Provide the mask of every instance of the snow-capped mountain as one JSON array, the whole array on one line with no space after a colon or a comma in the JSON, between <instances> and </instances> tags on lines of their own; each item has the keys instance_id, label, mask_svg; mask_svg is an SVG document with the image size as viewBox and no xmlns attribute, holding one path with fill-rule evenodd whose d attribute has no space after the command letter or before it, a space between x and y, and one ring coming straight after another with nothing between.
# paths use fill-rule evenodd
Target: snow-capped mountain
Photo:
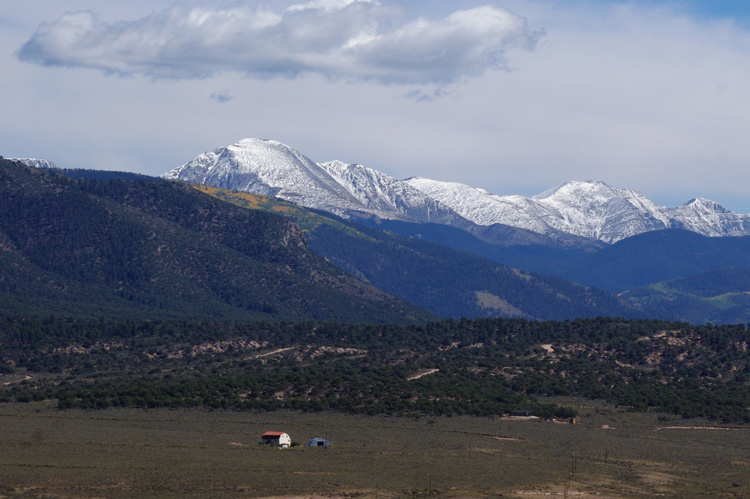
<instances>
[{"instance_id":1,"label":"snow-capped mountain","mask_svg":"<svg viewBox=\"0 0 750 499\"><path fill-rule=\"evenodd\" d=\"M645 232L671 228L682 228L708 236L735 236L750 235L750 215L736 214L709 200L696 199L674 209L658 205L637 191L613 187L599 181L578 181L566 183L533 197L495 195L485 190L458 183L418 178L400 180L365 166L335 161L316 163L291 147L273 140L245 139L232 145L204 153L187 163L163 175L164 178L200 183L217 187L275 196L311 208L325 210L344 217L355 217L367 214L389 219L441 223L477 233L478 228L500 225L526 230L559 241L572 237L588 238L610 243Z\"/></svg>"},{"instance_id":2,"label":"snow-capped mountain","mask_svg":"<svg viewBox=\"0 0 750 499\"><path fill-rule=\"evenodd\" d=\"M696 198L672 210L675 218L674 226L697 232L710 237L735 236L741 236L750 235L750 215L733 213L717 203L707 199Z\"/></svg>"},{"instance_id":3,"label":"snow-capped mountain","mask_svg":"<svg viewBox=\"0 0 750 499\"><path fill-rule=\"evenodd\" d=\"M750 215L736 214L709 200L694 200L675 209L666 208L658 205L637 191L617 188L598 181L581 181L569 182L530 198L519 196L500 196L460 183L444 182L421 178L412 178L406 182L433 198L452 208L465 218L479 225L504 224L527 229L542 234L553 233L559 231L580 236L593 238L610 243L644 232L672 228L682 228L708 236L731 236L750 235Z\"/></svg>"},{"instance_id":4,"label":"snow-capped mountain","mask_svg":"<svg viewBox=\"0 0 750 499\"><path fill-rule=\"evenodd\" d=\"M576 181L566 183L532 197L498 195L460 183L440 181L417 177L401 180L362 165L333 161L317 163L285 144L272 140L248 138L228 146L203 153L187 163L166 173L162 177L252 193L275 196L306 207L327 211L346 218L358 218L372 215L384 219L438 223L463 229L488 242L504 244L549 244L565 246L587 244L597 241L612 243L644 232L673 228L685 229L710 237L750 235L750 215L734 213L710 200L698 198L676 208L661 207L637 191L613 187L598 181ZM36 168L58 168L51 161L32 158L12 159Z\"/></svg>"},{"instance_id":5,"label":"snow-capped mountain","mask_svg":"<svg viewBox=\"0 0 750 499\"><path fill-rule=\"evenodd\" d=\"M438 223L467 223L453 211L404 182L364 166L334 161L317 164L291 147L276 141L259 139L244 139L232 145L204 153L185 164L163 175L166 179L175 179L257 194L272 195L306 207L324 210L345 217L363 213L375 215L382 218L418 221L434 221Z\"/></svg>"},{"instance_id":6,"label":"snow-capped mountain","mask_svg":"<svg viewBox=\"0 0 750 499\"><path fill-rule=\"evenodd\" d=\"M290 147L277 141L256 139L244 139L232 145L203 153L187 163L163 175L164 178L194 182L221 188L266 195L275 196L308 207L332 212L338 215L345 215L348 210L363 210L362 204L320 167L311 160Z\"/></svg>"},{"instance_id":7,"label":"snow-capped mountain","mask_svg":"<svg viewBox=\"0 0 750 499\"><path fill-rule=\"evenodd\" d=\"M349 164L337 160L318 164L332 177L367 208L379 213L394 213L404 215L415 220L451 225L466 223L465 219L457 215L455 211L428 196L406 182L362 165ZM393 218L392 215L385 218Z\"/></svg>"},{"instance_id":8,"label":"snow-capped mountain","mask_svg":"<svg viewBox=\"0 0 750 499\"><path fill-rule=\"evenodd\" d=\"M8 158L12 161L17 161L22 163L30 167L36 168L49 169L58 169L54 162L42 159L30 158Z\"/></svg>"}]
</instances>

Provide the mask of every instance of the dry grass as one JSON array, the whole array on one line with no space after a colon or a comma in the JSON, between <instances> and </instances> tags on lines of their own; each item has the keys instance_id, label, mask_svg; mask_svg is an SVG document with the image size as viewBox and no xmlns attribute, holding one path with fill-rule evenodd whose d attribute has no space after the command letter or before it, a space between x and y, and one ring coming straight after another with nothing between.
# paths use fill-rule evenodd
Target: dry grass
<instances>
[{"instance_id":1,"label":"dry grass","mask_svg":"<svg viewBox=\"0 0 750 499\"><path fill-rule=\"evenodd\" d=\"M624 414L609 408L579 406L581 424L554 424L550 422L459 417L422 419L352 416L338 414L256 413L155 410L59 411L44 404L0 404L0 497L105 498L140 497L144 498L341 497L408 497L425 496L456 497L651 497L740 497L750 495L747 450L750 446L750 431L656 430L660 425L655 416ZM302 445L316 435L331 440L334 446L327 449L297 447L284 450L257 445L260 434L268 430L284 430Z\"/></svg>"}]
</instances>

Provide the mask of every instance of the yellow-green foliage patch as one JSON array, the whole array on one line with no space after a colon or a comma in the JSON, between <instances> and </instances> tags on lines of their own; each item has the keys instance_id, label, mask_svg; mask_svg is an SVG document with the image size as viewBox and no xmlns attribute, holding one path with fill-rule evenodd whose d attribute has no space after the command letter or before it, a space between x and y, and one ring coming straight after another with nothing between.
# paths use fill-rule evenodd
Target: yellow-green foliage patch
<instances>
[{"instance_id":1,"label":"yellow-green foliage patch","mask_svg":"<svg viewBox=\"0 0 750 499\"><path fill-rule=\"evenodd\" d=\"M269 196L248 193L195 184L193 188L216 198L242 207L270 212L285 216L294 220L304 232L314 231L320 227L327 226L343 231L348 235L375 241L372 238L352 228L333 219L310 211L297 205Z\"/></svg>"}]
</instances>

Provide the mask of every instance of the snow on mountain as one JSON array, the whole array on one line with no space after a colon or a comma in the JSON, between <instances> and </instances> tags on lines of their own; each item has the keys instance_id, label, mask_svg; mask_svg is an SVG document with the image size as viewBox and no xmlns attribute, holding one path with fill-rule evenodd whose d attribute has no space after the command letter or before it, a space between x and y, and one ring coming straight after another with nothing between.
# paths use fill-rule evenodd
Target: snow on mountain
<instances>
[{"instance_id":1,"label":"snow on mountain","mask_svg":"<svg viewBox=\"0 0 750 499\"><path fill-rule=\"evenodd\" d=\"M750 235L750 215L733 213L719 204L707 199L699 198L690 201L674 209L675 226L703 234L711 237L734 236L741 236Z\"/></svg>"},{"instance_id":2,"label":"snow on mountain","mask_svg":"<svg viewBox=\"0 0 750 499\"><path fill-rule=\"evenodd\" d=\"M403 181L373 169L357 164L348 164L337 160L318 164L353 196L369 209L379 212L387 212L401 214L415 220L452 225L466 221L451 209Z\"/></svg>"},{"instance_id":3,"label":"snow on mountain","mask_svg":"<svg viewBox=\"0 0 750 499\"><path fill-rule=\"evenodd\" d=\"M317 164L294 149L277 141L257 139L244 139L230 146L201 154L189 162L163 175L166 179L174 179L204 184L222 188L274 196L308 207L328 211L344 217L365 213L389 219L432 221L441 223L466 222L454 212L403 182L380 172L360 165L347 164L337 161Z\"/></svg>"},{"instance_id":4,"label":"snow on mountain","mask_svg":"<svg viewBox=\"0 0 750 499\"><path fill-rule=\"evenodd\" d=\"M595 238L609 243L648 231L669 228L671 224L667 209L659 206L637 191L612 187L602 182L587 181L585 182L570 182L536 196L532 200L556 211L559 215L549 220L550 224L557 229L574 234Z\"/></svg>"},{"instance_id":5,"label":"snow on mountain","mask_svg":"<svg viewBox=\"0 0 750 499\"><path fill-rule=\"evenodd\" d=\"M54 162L42 159L30 158L8 158L9 160L14 161L20 162L30 167L36 168L49 169L58 169Z\"/></svg>"},{"instance_id":6,"label":"snow on mountain","mask_svg":"<svg viewBox=\"0 0 750 499\"><path fill-rule=\"evenodd\" d=\"M204 184L229 189L273 196L307 207L326 211L348 218L366 214L389 219L438 223L460 228L475 233L497 224L528 231L560 241L572 237L588 238L610 243L648 231L676 228L686 229L709 237L750 236L750 215L733 213L717 203L700 197L673 209L658 205L638 191L613 187L598 181L574 181L563 184L530 198L516 195L502 196L457 182L446 182L417 177L401 180L362 165L334 161L316 163L291 147L277 141L249 138L228 146L203 153L187 163L164 174L163 178ZM32 158L10 158L35 168L58 168L53 162Z\"/></svg>"},{"instance_id":7,"label":"snow on mountain","mask_svg":"<svg viewBox=\"0 0 750 499\"><path fill-rule=\"evenodd\" d=\"M310 208L321 209L343 216L350 210L364 211L365 207L316 163L290 147L277 141L257 139L244 139L234 144L201 154L189 162L164 174L163 178L187 181L228 189L278 197Z\"/></svg>"},{"instance_id":8,"label":"snow on mountain","mask_svg":"<svg viewBox=\"0 0 750 499\"><path fill-rule=\"evenodd\" d=\"M477 225L486 226L499 223L527 229L539 233L543 233L552 228L544 221L552 215L544 207L535 203L531 200L520 196L499 196L482 189L455 182L446 182L417 177L405 180L408 184L429 196L452 208L462 216Z\"/></svg>"},{"instance_id":9,"label":"snow on mountain","mask_svg":"<svg viewBox=\"0 0 750 499\"><path fill-rule=\"evenodd\" d=\"M501 196L460 183L413 178L403 181L364 166L336 161L316 163L287 145L271 140L245 139L231 145L201 154L189 162L167 173L163 177L253 193L271 195L311 208L325 210L344 217L357 217L364 213L387 219L432 222L472 230L471 225L490 226L497 224L523 229L556 239L574 236L612 243L643 232L672 228L683 228L708 236L733 236L750 235L750 215L736 214L709 200L697 199L673 209L660 206L637 191L613 187L599 181L582 181L568 182L530 198L516 195Z\"/></svg>"},{"instance_id":10,"label":"snow on mountain","mask_svg":"<svg viewBox=\"0 0 750 499\"><path fill-rule=\"evenodd\" d=\"M455 210L469 220L479 225L499 223L530 230L543 234L552 234L558 231L579 236L593 238L610 243L644 232L672 228L684 228L707 236L750 235L750 216L735 214L708 200L695 200L673 210L658 205L637 191L612 187L602 182L590 181L568 182L531 198L519 196L500 196L462 184L413 177L406 182Z\"/></svg>"}]
</instances>

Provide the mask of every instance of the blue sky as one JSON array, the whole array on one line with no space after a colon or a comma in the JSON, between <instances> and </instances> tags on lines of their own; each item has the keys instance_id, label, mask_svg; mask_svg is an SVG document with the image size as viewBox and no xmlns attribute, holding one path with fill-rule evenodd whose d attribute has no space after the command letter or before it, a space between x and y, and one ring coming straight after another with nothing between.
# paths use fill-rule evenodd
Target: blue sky
<instances>
[{"instance_id":1,"label":"blue sky","mask_svg":"<svg viewBox=\"0 0 750 499\"><path fill-rule=\"evenodd\" d=\"M207 1L0 0L0 155L8 157L42 157L63 166L162 174L202 152L251 136L281 140L316 161L340 160L360 163L401 178L421 176L470 184L500 194L533 195L568 180L600 180L615 186L639 190L660 204L672 207L699 196L712 199L735 211L750 213L750 148L746 147L750 118L750 5L743 2L536 0L443 0L387 1L323 0Z\"/></svg>"},{"instance_id":2,"label":"blue sky","mask_svg":"<svg viewBox=\"0 0 750 499\"><path fill-rule=\"evenodd\" d=\"M703 15L715 18L733 18L744 24L747 22L750 15L750 3L740 0L692 0L694 1L684 2L687 10L698 15ZM663 1L651 1L650 4L663 4Z\"/></svg>"}]
</instances>

